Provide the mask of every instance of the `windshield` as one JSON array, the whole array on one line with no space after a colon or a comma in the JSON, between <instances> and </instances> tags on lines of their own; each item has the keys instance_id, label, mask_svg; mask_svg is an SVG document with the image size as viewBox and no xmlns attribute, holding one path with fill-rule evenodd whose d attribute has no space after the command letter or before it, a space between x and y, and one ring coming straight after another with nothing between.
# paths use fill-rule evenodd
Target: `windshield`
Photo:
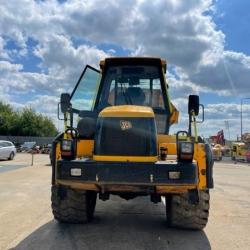
<instances>
[{"instance_id":1,"label":"windshield","mask_svg":"<svg viewBox=\"0 0 250 250\"><path fill-rule=\"evenodd\" d=\"M163 83L161 77L160 72L158 67L154 66L142 65L136 66L125 65L121 66L117 66L109 67L104 77L103 86L100 98L99 105L99 110L107 106L120 105L132 105L147 106L152 107L155 113L158 133L165 133L167 129L167 116L169 108L168 107L162 93L162 87Z\"/></svg>"}]
</instances>

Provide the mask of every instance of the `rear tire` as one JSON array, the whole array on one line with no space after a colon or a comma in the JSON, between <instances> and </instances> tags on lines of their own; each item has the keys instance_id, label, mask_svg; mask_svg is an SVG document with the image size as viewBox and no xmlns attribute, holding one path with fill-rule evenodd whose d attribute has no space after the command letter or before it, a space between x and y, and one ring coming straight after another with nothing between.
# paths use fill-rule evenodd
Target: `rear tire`
<instances>
[{"instance_id":1,"label":"rear tire","mask_svg":"<svg viewBox=\"0 0 250 250\"><path fill-rule=\"evenodd\" d=\"M166 209L167 219L168 225L172 227L188 229L199 230L203 229L206 225L208 220L209 212L209 200L210 198L208 189L204 190L198 190L199 196L199 202L195 205L190 203L188 193L181 194L177 195L173 195L168 198L167 203Z\"/></svg>"},{"instance_id":2,"label":"rear tire","mask_svg":"<svg viewBox=\"0 0 250 250\"><path fill-rule=\"evenodd\" d=\"M14 158L14 152L11 152L9 157L8 160L13 160Z\"/></svg>"},{"instance_id":3,"label":"rear tire","mask_svg":"<svg viewBox=\"0 0 250 250\"><path fill-rule=\"evenodd\" d=\"M97 198L96 192L90 191L75 190L68 188L64 188L64 191L66 191L65 195L59 194L62 192L58 186L53 185L51 189L51 200L52 212L55 219L61 222L68 223L85 223L90 221L93 219L96 202L96 196Z\"/></svg>"}]
</instances>

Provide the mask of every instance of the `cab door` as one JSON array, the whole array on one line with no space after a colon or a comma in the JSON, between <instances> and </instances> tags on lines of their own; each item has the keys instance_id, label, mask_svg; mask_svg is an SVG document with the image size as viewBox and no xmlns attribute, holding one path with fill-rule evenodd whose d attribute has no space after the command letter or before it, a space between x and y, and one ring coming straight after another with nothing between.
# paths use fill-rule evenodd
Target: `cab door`
<instances>
[{"instance_id":1,"label":"cab door","mask_svg":"<svg viewBox=\"0 0 250 250\"><path fill-rule=\"evenodd\" d=\"M2 142L1 144L0 153L1 151L0 156L2 158L8 158L9 156L8 152L9 154L9 150L8 143L6 142Z\"/></svg>"},{"instance_id":2,"label":"cab door","mask_svg":"<svg viewBox=\"0 0 250 250\"><path fill-rule=\"evenodd\" d=\"M4 151L3 142L0 142L0 159L4 158Z\"/></svg>"},{"instance_id":3,"label":"cab door","mask_svg":"<svg viewBox=\"0 0 250 250\"><path fill-rule=\"evenodd\" d=\"M93 111L96 99L96 97L98 93L101 76L101 75L100 71L88 65L87 65L84 70L79 79L74 90L73 91L71 95L71 100L72 108L74 113L79 113L79 111Z\"/></svg>"}]
</instances>

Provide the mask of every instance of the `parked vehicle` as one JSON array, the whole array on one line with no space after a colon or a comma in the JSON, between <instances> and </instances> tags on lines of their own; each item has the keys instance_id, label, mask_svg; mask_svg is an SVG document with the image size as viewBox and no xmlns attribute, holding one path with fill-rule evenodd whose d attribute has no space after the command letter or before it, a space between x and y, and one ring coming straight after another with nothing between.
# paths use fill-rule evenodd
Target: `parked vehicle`
<instances>
[{"instance_id":1,"label":"parked vehicle","mask_svg":"<svg viewBox=\"0 0 250 250\"><path fill-rule=\"evenodd\" d=\"M233 161L246 161L246 154L248 149L247 145L243 142L234 142L232 145L232 155L231 157Z\"/></svg>"},{"instance_id":2,"label":"parked vehicle","mask_svg":"<svg viewBox=\"0 0 250 250\"><path fill-rule=\"evenodd\" d=\"M44 154L50 154L51 149L52 145L53 144L46 144L48 145L44 145L41 150L41 153Z\"/></svg>"},{"instance_id":3,"label":"parked vehicle","mask_svg":"<svg viewBox=\"0 0 250 250\"><path fill-rule=\"evenodd\" d=\"M12 142L8 141L0 141L0 159L4 159L13 160L16 154L16 148Z\"/></svg>"},{"instance_id":4,"label":"parked vehicle","mask_svg":"<svg viewBox=\"0 0 250 250\"><path fill-rule=\"evenodd\" d=\"M21 146L20 148L20 152L27 152L31 150L35 147L36 143L37 142L24 142Z\"/></svg>"},{"instance_id":5,"label":"parked vehicle","mask_svg":"<svg viewBox=\"0 0 250 250\"><path fill-rule=\"evenodd\" d=\"M250 160L249 154L250 146L250 133L244 133L241 138L242 140L238 142L234 142L232 145L232 160L239 161L244 161L249 162Z\"/></svg>"},{"instance_id":6,"label":"parked vehicle","mask_svg":"<svg viewBox=\"0 0 250 250\"><path fill-rule=\"evenodd\" d=\"M36 154L40 154L41 153L40 146L36 145L30 149L27 151L26 150L27 153Z\"/></svg>"},{"instance_id":7,"label":"parked vehicle","mask_svg":"<svg viewBox=\"0 0 250 250\"><path fill-rule=\"evenodd\" d=\"M18 142L13 142L16 149L16 152L21 152L21 146L22 144Z\"/></svg>"}]
</instances>

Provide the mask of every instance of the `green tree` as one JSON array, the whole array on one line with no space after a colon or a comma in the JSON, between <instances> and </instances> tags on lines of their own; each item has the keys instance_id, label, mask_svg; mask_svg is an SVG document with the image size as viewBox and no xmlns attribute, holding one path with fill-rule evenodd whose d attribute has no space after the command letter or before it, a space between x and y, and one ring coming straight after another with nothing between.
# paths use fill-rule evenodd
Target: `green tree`
<instances>
[{"instance_id":1,"label":"green tree","mask_svg":"<svg viewBox=\"0 0 250 250\"><path fill-rule=\"evenodd\" d=\"M15 118L15 113L10 105L6 104L3 104L1 101L0 104L0 134L3 135L8 135L10 131L10 129L12 125Z\"/></svg>"},{"instance_id":2,"label":"green tree","mask_svg":"<svg viewBox=\"0 0 250 250\"><path fill-rule=\"evenodd\" d=\"M14 111L10 105L0 102L0 135L27 136L55 136L57 133L55 126L50 118L44 115L37 113L31 108L26 107L19 111Z\"/></svg>"}]
</instances>

